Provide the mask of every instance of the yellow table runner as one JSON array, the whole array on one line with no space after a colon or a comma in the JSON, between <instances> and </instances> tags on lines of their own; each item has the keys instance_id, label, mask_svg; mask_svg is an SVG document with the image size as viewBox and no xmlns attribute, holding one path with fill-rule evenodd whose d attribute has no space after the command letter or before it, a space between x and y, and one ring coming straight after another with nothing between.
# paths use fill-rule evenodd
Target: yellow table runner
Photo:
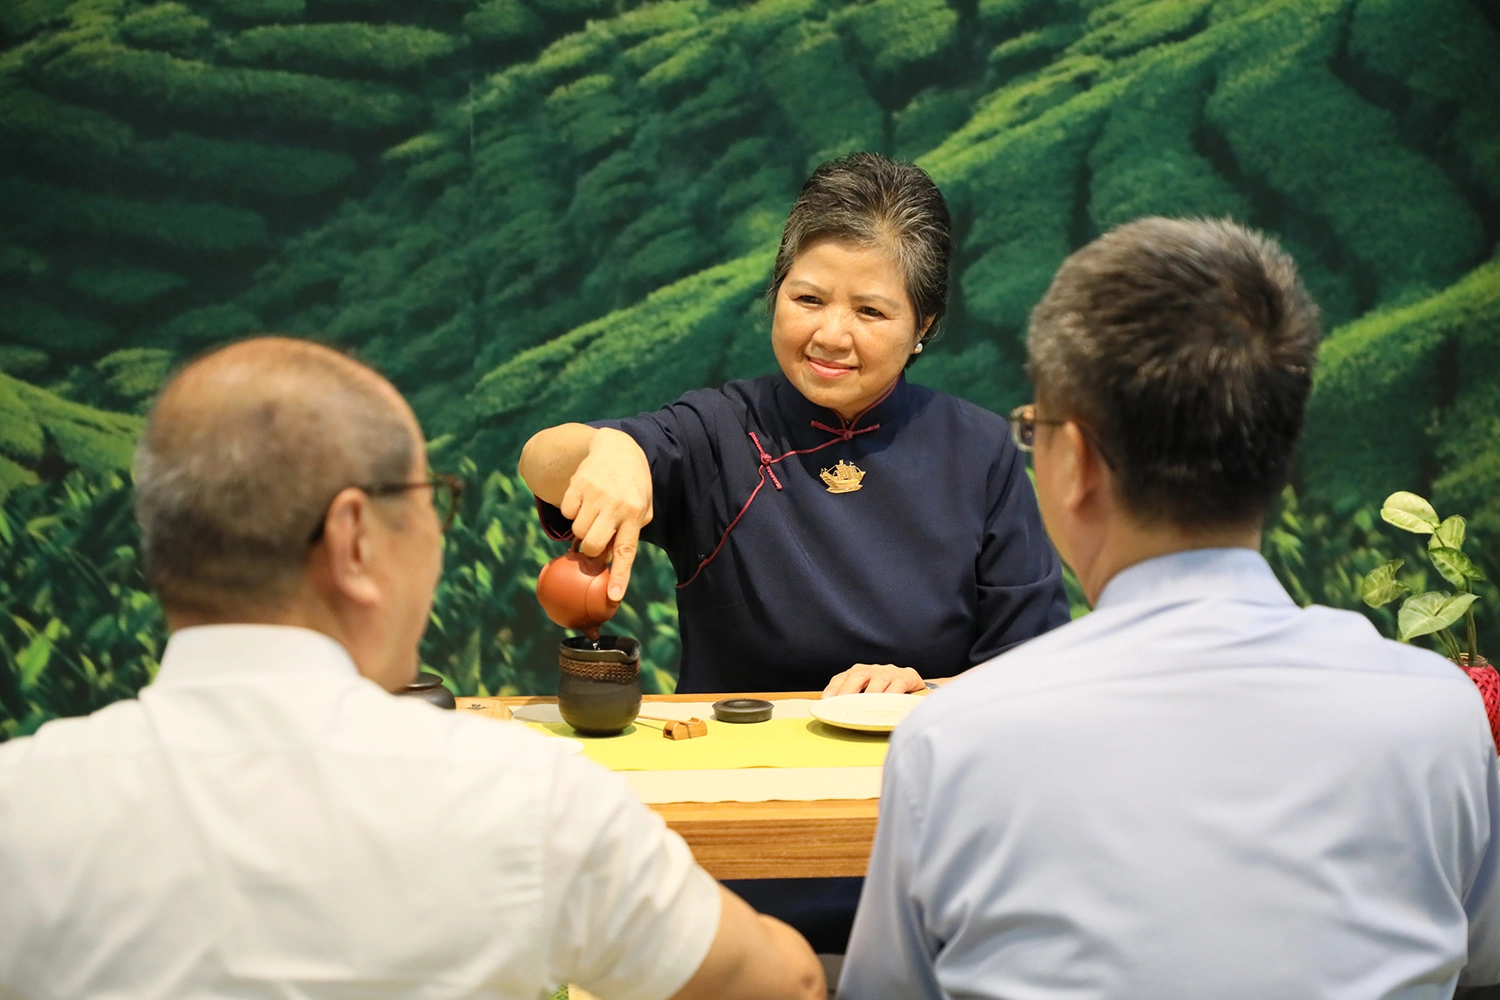
<instances>
[{"instance_id":1,"label":"yellow table runner","mask_svg":"<svg viewBox=\"0 0 1500 1000\"><path fill-rule=\"evenodd\" d=\"M857 732L833 727L811 718L773 719L764 723L736 724L707 720L708 736L685 740L664 739L659 723L639 721L615 737L585 737L563 722L527 722L535 729L581 741L584 754L611 770L715 770L765 767L776 768L806 768L882 766L888 747L889 735Z\"/></svg>"}]
</instances>

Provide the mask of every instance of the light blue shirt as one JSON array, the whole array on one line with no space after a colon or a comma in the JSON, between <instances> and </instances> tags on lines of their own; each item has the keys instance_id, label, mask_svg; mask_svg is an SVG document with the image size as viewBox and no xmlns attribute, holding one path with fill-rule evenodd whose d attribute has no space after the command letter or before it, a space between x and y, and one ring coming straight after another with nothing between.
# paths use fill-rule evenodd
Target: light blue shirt
<instances>
[{"instance_id":1,"label":"light blue shirt","mask_svg":"<svg viewBox=\"0 0 1500 1000\"><path fill-rule=\"evenodd\" d=\"M1295 606L1258 553L1230 548L1180 553L1134 565L1108 583L1093 613L976 668L929 698L896 731L886 766L879 829L838 992L841 1000L881 998L1193 998L1450 998L1456 982L1475 985L1500 982L1500 790L1495 749L1476 687L1454 665L1431 653L1385 640L1357 613Z\"/></svg>"}]
</instances>

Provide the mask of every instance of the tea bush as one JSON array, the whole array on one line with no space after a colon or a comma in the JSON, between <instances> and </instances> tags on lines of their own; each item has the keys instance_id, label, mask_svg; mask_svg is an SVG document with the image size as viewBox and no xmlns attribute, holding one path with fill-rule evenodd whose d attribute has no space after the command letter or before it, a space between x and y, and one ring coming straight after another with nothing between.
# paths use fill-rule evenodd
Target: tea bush
<instances>
[{"instance_id":1,"label":"tea bush","mask_svg":"<svg viewBox=\"0 0 1500 1000\"><path fill-rule=\"evenodd\" d=\"M234 62L296 70L315 74L397 76L423 69L432 61L452 53L458 46L457 40L441 32L411 26L350 23L277 25L251 28L226 40L222 52Z\"/></svg>"}]
</instances>

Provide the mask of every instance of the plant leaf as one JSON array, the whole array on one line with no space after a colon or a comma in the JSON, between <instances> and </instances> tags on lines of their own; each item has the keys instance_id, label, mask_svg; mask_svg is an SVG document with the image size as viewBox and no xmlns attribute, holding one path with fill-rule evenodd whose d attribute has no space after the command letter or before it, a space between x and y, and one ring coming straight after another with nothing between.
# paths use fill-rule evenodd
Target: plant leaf
<instances>
[{"instance_id":1,"label":"plant leaf","mask_svg":"<svg viewBox=\"0 0 1500 1000\"><path fill-rule=\"evenodd\" d=\"M1453 515L1443 520L1429 541L1429 548L1435 548L1446 547L1460 550L1466 534L1466 519L1458 515Z\"/></svg>"},{"instance_id":2,"label":"plant leaf","mask_svg":"<svg viewBox=\"0 0 1500 1000\"><path fill-rule=\"evenodd\" d=\"M1447 616L1450 612L1456 616L1451 620L1455 622L1467 612L1470 606L1480 599L1478 595L1470 594L1458 594L1453 597L1445 604L1443 613Z\"/></svg>"},{"instance_id":3,"label":"plant leaf","mask_svg":"<svg viewBox=\"0 0 1500 1000\"><path fill-rule=\"evenodd\" d=\"M1441 592L1428 592L1408 599L1400 610L1398 617L1398 629L1399 639L1404 642L1416 637L1429 634L1450 626L1459 620L1470 605L1479 598L1472 594L1449 595Z\"/></svg>"},{"instance_id":4,"label":"plant leaf","mask_svg":"<svg viewBox=\"0 0 1500 1000\"><path fill-rule=\"evenodd\" d=\"M1482 579L1483 575L1468 556L1455 548L1440 547L1431 549L1428 554L1434 566L1443 577L1455 586L1464 587L1470 581Z\"/></svg>"},{"instance_id":5,"label":"plant leaf","mask_svg":"<svg viewBox=\"0 0 1500 1000\"><path fill-rule=\"evenodd\" d=\"M1360 587L1361 596L1365 603L1372 608L1379 607L1405 596L1410 593L1410 588L1395 579L1395 574L1403 564L1403 560L1398 559L1389 561L1373 570L1362 579Z\"/></svg>"},{"instance_id":6,"label":"plant leaf","mask_svg":"<svg viewBox=\"0 0 1500 1000\"><path fill-rule=\"evenodd\" d=\"M1418 534L1432 534L1439 525L1439 519L1434 509L1428 501L1418 495L1404 491L1391 494L1386 500L1380 512L1384 520L1401 529Z\"/></svg>"}]
</instances>

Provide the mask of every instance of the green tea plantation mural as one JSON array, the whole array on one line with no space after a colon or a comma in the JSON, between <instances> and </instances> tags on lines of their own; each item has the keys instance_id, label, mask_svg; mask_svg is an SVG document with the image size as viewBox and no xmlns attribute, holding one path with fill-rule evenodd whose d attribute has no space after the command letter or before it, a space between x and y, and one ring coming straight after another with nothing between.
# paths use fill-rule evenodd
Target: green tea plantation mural
<instances>
[{"instance_id":1,"label":"green tea plantation mural","mask_svg":"<svg viewBox=\"0 0 1500 1000\"><path fill-rule=\"evenodd\" d=\"M469 480L423 655L461 694L553 691L557 633L531 599L537 569L561 547L542 536L513 465L525 437L544 424L652 409L688 389L774 369L761 295L784 216L804 176L822 160L858 148L914 159L937 178L956 214L955 280L947 327L910 376L1002 412L1029 396L1021 364L1026 315L1067 253L1113 225L1144 214L1227 215L1274 233L1298 259L1328 328L1300 466L1266 531L1265 552L1296 599L1362 609L1393 635L1396 605L1370 610L1360 600L1360 576L1394 558L1411 592L1443 588L1415 537L1380 520L1384 497L1410 490L1467 519L1481 651L1500 644L1500 172L1500 2L1472 0L0 0L0 739L131 695L153 675L165 632L137 565L128 467L142 413L174 366L211 346L261 330L311 336L347 349L393 378L423 419L435 465ZM671 689L677 649L671 566L656 556L641 566L618 626L644 640L648 688Z\"/></svg>"}]
</instances>

